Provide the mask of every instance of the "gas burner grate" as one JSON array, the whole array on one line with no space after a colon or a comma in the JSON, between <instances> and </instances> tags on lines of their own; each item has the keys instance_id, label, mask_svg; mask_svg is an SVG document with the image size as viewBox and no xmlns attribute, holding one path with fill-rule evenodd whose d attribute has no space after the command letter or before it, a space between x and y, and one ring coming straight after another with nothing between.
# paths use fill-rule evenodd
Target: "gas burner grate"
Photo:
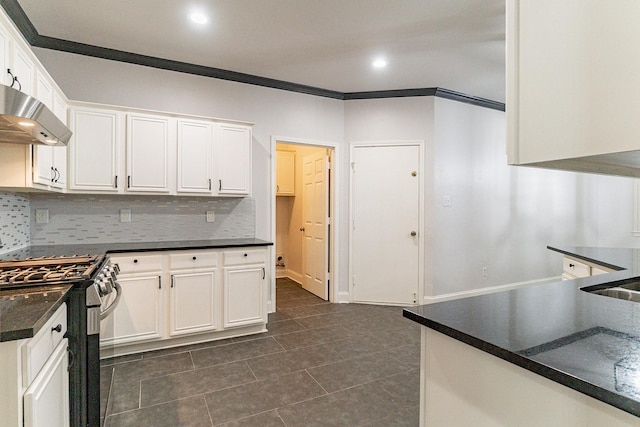
<instances>
[{"instance_id":1,"label":"gas burner grate","mask_svg":"<svg viewBox=\"0 0 640 427\"><path fill-rule=\"evenodd\" d=\"M90 278L96 268L100 263L101 257L88 255L77 255L71 256L28 258L18 260L4 261L0 262L0 287L5 286L11 286L39 284L61 281L78 280Z\"/></svg>"}]
</instances>

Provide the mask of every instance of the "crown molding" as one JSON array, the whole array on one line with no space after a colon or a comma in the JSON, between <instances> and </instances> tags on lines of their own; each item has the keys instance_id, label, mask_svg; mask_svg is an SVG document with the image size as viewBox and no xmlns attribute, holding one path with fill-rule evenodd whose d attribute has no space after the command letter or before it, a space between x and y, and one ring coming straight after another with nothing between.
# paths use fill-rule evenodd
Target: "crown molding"
<instances>
[{"instance_id":1,"label":"crown molding","mask_svg":"<svg viewBox=\"0 0 640 427\"><path fill-rule=\"evenodd\" d=\"M354 92L342 92L248 74L206 66L150 56L41 35L38 32L20 5L17 0L0 0L2 7L31 46L94 57L178 72L237 82L340 100L354 100L425 96L435 96L496 110L505 111L505 104L487 99L468 95L443 88L426 88Z\"/></svg>"}]
</instances>

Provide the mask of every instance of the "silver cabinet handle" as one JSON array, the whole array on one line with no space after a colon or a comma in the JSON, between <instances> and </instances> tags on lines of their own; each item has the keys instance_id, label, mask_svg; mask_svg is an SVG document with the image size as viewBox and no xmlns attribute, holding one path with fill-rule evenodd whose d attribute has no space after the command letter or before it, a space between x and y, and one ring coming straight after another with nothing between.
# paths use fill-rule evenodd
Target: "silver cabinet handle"
<instances>
[{"instance_id":1,"label":"silver cabinet handle","mask_svg":"<svg viewBox=\"0 0 640 427\"><path fill-rule=\"evenodd\" d=\"M131 177L132 176L128 175L127 180L127 188L130 188L131 186Z\"/></svg>"},{"instance_id":2,"label":"silver cabinet handle","mask_svg":"<svg viewBox=\"0 0 640 427\"><path fill-rule=\"evenodd\" d=\"M50 180L52 183L55 182L55 171L53 166L51 166L51 178Z\"/></svg>"},{"instance_id":3,"label":"silver cabinet handle","mask_svg":"<svg viewBox=\"0 0 640 427\"><path fill-rule=\"evenodd\" d=\"M208 179L209 191L213 190L212 189L212 180L210 178Z\"/></svg>"},{"instance_id":4,"label":"silver cabinet handle","mask_svg":"<svg viewBox=\"0 0 640 427\"><path fill-rule=\"evenodd\" d=\"M67 346L68 357L68 361L69 361L67 369L68 371L74 366L75 362L75 353L68 347Z\"/></svg>"},{"instance_id":5,"label":"silver cabinet handle","mask_svg":"<svg viewBox=\"0 0 640 427\"><path fill-rule=\"evenodd\" d=\"M162 289L162 283L161 276L158 276L158 289Z\"/></svg>"},{"instance_id":6,"label":"silver cabinet handle","mask_svg":"<svg viewBox=\"0 0 640 427\"><path fill-rule=\"evenodd\" d=\"M264 280L266 276L266 271L264 267L262 268L263 274L263 275L262 279Z\"/></svg>"},{"instance_id":7,"label":"silver cabinet handle","mask_svg":"<svg viewBox=\"0 0 640 427\"><path fill-rule=\"evenodd\" d=\"M170 286L172 289L174 286L174 275L171 275L171 279Z\"/></svg>"},{"instance_id":8,"label":"silver cabinet handle","mask_svg":"<svg viewBox=\"0 0 640 427\"><path fill-rule=\"evenodd\" d=\"M219 180L219 191L221 191L222 184L222 180L220 178Z\"/></svg>"},{"instance_id":9,"label":"silver cabinet handle","mask_svg":"<svg viewBox=\"0 0 640 427\"><path fill-rule=\"evenodd\" d=\"M114 186L116 190L118 187L118 177L116 174L115 179Z\"/></svg>"}]
</instances>

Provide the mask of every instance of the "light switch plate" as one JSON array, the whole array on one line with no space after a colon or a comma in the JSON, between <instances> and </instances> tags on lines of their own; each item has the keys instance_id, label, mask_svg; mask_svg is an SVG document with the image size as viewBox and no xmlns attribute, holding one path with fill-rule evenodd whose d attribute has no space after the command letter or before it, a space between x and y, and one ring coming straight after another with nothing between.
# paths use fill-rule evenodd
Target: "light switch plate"
<instances>
[{"instance_id":1,"label":"light switch plate","mask_svg":"<svg viewBox=\"0 0 640 427\"><path fill-rule=\"evenodd\" d=\"M451 196L449 195L444 195L443 198L443 207L451 207L452 203L451 200Z\"/></svg>"},{"instance_id":2,"label":"light switch plate","mask_svg":"<svg viewBox=\"0 0 640 427\"><path fill-rule=\"evenodd\" d=\"M120 222L131 222L131 209L121 209L120 212Z\"/></svg>"},{"instance_id":3,"label":"light switch plate","mask_svg":"<svg viewBox=\"0 0 640 427\"><path fill-rule=\"evenodd\" d=\"M49 210L47 209L36 209L35 213L36 219L36 224L48 224L49 222Z\"/></svg>"},{"instance_id":4,"label":"light switch plate","mask_svg":"<svg viewBox=\"0 0 640 427\"><path fill-rule=\"evenodd\" d=\"M213 210L209 211L206 211L206 221L207 223L211 223L214 222L215 218L215 214Z\"/></svg>"}]
</instances>

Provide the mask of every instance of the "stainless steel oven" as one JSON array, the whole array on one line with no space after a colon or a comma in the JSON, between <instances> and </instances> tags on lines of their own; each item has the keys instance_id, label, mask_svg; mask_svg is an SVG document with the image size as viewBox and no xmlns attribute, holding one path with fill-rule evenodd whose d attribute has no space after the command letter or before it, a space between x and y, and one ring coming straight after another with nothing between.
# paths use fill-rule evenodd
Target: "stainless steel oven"
<instances>
[{"instance_id":1,"label":"stainless steel oven","mask_svg":"<svg viewBox=\"0 0 640 427\"><path fill-rule=\"evenodd\" d=\"M74 356L69 366L70 420L73 427L100 426L100 358L99 337L101 320L108 319L120 300L122 290L117 281L118 266L111 264L107 256L75 255L73 256L16 259L0 262L0 288L6 288L64 284L73 284L67 303L67 337L69 341L69 347Z\"/></svg>"}]
</instances>

